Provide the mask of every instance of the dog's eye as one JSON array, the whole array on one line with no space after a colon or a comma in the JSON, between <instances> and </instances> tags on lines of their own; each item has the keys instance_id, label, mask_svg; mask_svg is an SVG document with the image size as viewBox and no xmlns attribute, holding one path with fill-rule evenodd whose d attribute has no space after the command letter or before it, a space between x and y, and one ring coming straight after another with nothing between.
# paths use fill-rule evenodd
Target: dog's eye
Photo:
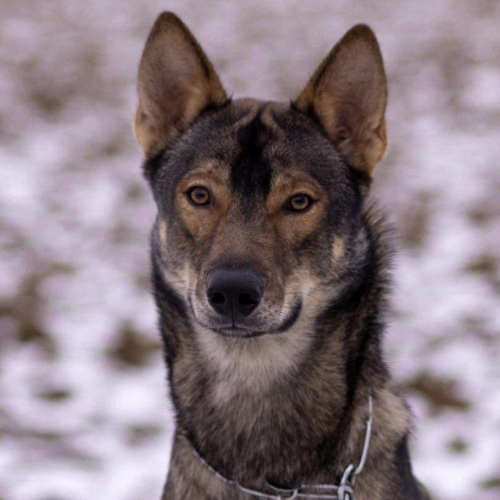
<instances>
[{"instance_id":1,"label":"dog's eye","mask_svg":"<svg viewBox=\"0 0 500 500\"><path fill-rule=\"evenodd\" d=\"M197 186L190 189L187 193L189 200L194 204L200 206L204 206L209 205L211 200L209 190L203 187Z\"/></svg>"},{"instance_id":2,"label":"dog's eye","mask_svg":"<svg viewBox=\"0 0 500 500\"><path fill-rule=\"evenodd\" d=\"M295 195L290 198L285 206L286 210L297 212L301 212L305 211L311 207L314 201L310 195L300 193Z\"/></svg>"}]
</instances>

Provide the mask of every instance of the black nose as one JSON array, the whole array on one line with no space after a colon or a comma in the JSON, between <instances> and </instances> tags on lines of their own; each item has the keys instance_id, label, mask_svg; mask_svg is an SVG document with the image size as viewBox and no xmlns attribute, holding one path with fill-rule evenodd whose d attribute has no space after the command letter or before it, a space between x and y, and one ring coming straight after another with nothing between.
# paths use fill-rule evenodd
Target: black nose
<instances>
[{"instance_id":1,"label":"black nose","mask_svg":"<svg viewBox=\"0 0 500 500\"><path fill-rule=\"evenodd\" d=\"M234 318L236 315L247 316L258 306L262 298L263 292L263 285L257 276L250 271L246 270L239 270L221 269L212 272L208 280L206 292L208 300L213 309L222 315Z\"/></svg>"}]
</instances>

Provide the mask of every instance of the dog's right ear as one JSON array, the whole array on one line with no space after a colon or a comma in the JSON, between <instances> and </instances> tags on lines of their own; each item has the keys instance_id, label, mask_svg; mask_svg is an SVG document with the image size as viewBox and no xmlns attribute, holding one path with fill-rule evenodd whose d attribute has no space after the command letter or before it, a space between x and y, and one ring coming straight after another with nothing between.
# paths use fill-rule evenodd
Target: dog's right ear
<instances>
[{"instance_id":1,"label":"dog's right ear","mask_svg":"<svg viewBox=\"0 0 500 500\"><path fill-rule=\"evenodd\" d=\"M150 33L145 46L139 68L138 83L139 102L135 116L134 129L135 135L147 159L157 155L161 150L170 146L192 123L205 108L225 105L228 99L223 87L211 63L194 37L180 19L173 13L165 12L158 17Z\"/></svg>"}]
</instances>

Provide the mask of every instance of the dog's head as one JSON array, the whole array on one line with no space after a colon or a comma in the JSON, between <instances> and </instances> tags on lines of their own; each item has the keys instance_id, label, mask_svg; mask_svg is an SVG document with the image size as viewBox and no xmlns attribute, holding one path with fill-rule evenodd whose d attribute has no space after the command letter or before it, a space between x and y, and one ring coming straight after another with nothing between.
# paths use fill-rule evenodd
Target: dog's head
<instances>
[{"instance_id":1,"label":"dog's head","mask_svg":"<svg viewBox=\"0 0 500 500\"><path fill-rule=\"evenodd\" d=\"M320 306L353 271L367 242L360 235L362 203L373 169L386 150L385 112L387 91L382 59L375 36L367 26L359 25L351 29L333 49L314 74L300 96L290 105L249 100L230 100L210 62L186 26L173 14L165 13L158 18L150 34L141 60L138 85L139 101L135 119L135 134L146 156L145 168L158 208L158 216L153 235L153 256L168 286L176 291L190 312L194 324L231 336L251 336L287 331L304 312Z\"/></svg>"}]
</instances>

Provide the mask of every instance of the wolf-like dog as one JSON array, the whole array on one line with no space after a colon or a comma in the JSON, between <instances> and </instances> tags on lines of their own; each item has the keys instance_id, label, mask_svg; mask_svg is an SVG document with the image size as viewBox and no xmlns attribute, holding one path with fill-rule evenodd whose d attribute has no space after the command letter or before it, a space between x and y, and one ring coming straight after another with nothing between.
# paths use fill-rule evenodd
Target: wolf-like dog
<instances>
[{"instance_id":1,"label":"wolf-like dog","mask_svg":"<svg viewBox=\"0 0 500 500\"><path fill-rule=\"evenodd\" d=\"M408 407L393 382L383 357L382 341L391 244L382 217L367 201L373 170L387 148L385 113L388 89L381 53L375 35L365 24L351 28L325 58L298 97L290 103L229 98L209 59L186 26L172 13L162 13L155 22L144 49L138 75L139 102L135 117L135 135L145 155L144 171L159 210L151 236L152 280L176 420L172 457L162 500L250 500L256 498L322 498L346 500L415 500L429 498L412 473L408 447L411 424Z\"/></svg>"}]
</instances>

